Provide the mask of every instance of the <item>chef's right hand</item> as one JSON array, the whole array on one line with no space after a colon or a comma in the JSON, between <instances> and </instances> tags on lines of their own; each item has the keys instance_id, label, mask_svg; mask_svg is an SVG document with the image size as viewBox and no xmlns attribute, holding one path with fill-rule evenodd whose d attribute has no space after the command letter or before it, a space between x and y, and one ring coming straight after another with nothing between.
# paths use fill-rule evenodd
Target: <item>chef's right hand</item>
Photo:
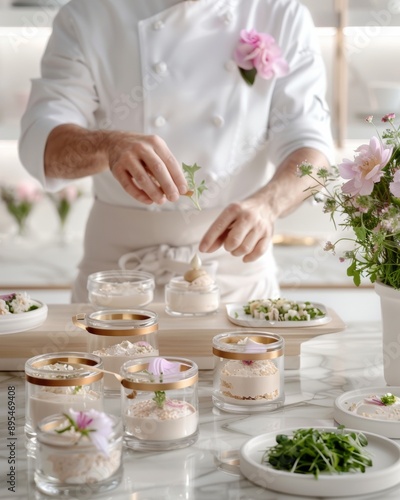
<instances>
[{"instance_id":1,"label":"chef's right hand","mask_svg":"<svg viewBox=\"0 0 400 500\"><path fill-rule=\"evenodd\" d=\"M178 200L180 195L184 195L188 190L187 183L181 165L171 152L163 139L155 135L145 135L119 131L107 133L109 167L113 175L128 194L137 200L148 205L153 203L162 204L167 200L174 202Z\"/></svg>"}]
</instances>

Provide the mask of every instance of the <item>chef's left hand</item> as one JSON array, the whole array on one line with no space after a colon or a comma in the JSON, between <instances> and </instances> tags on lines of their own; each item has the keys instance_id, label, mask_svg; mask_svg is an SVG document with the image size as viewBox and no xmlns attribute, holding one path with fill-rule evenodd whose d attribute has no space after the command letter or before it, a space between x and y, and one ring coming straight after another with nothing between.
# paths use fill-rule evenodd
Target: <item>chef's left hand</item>
<instances>
[{"instance_id":1,"label":"chef's left hand","mask_svg":"<svg viewBox=\"0 0 400 500\"><path fill-rule=\"evenodd\" d=\"M201 240L199 247L200 252L211 253L223 246L233 256L243 256L243 262L250 262L255 260L265 253L273 234L273 219L270 211L267 210L265 205L257 197L248 199L243 201L232 203L226 208L222 212L208 230Z\"/></svg>"}]
</instances>

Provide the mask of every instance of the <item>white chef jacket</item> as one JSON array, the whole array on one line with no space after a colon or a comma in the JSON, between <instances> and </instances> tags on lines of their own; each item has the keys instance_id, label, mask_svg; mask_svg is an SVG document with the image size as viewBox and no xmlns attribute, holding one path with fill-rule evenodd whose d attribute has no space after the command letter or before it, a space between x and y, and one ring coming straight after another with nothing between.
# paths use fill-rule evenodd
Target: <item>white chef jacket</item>
<instances>
[{"instance_id":1,"label":"white chef jacket","mask_svg":"<svg viewBox=\"0 0 400 500\"><path fill-rule=\"evenodd\" d=\"M298 147L313 147L331 157L330 119L325 100L325 70L308 10L295 0L202 0L192 1L156 0L72 0L61 9L54 22L54 29L42 62L42 78L33 80L30 101L22 121L20 156L23 164L48 190L55 191L71 181L45 178L43 164L45 142L51 129L62 123L72 123L92 129L126 130L162 136L177 159L188 164L196 163L203 168L198 176L204 178L209 189L203 195L203 207L224 207L231 201L245 198L267 182L273 173L273 167ZM253 29L273 35L289 64L290 72L286 77L269 80L258 78L252 88L244 82L233 59L233 54L241 29ZM142 204L128 195L114 178L110 171L93 176L93 184L95 196L106 203L144 208ZM166 203L161 209L176 209L176 203ZM185 207L191 208L190 201L184 198L179 202Z\"/></svg>"},{"instance_id":2,"label":"white chef jacket","mask_svg":"<svg viewBox=\"0 0 400 500\"><path fill-rule=\"evenodd\" d=\"M50 191L57 191L72 180L45 178L43 162L44 148L48 134L57 125L71 123L92 129L123 130L162 136L177 160L189 164L196 163L202 167L198 175L208 186L201 199L204 210L222 208L233 201L246 198L271 178L277 165L294 150L303 147L315 148L331 158L332 148L329 111L325 101L325 71L310 14L297 0L72 0L59 10L54 22L54 28L42 61L42 77L32 81L32 91L26 112L23 117L19 151L23 166ZM289 75L268 81L258 77L253 86L247 86L232 57L242 29L254 29L274 36L289 66ZM191 202L184 196L178 202L148 207L129 196L109 171L93 175L93 189L96 200L111 206L136 208L144 211L193 210Z\"/></svg>"}]
</instances>

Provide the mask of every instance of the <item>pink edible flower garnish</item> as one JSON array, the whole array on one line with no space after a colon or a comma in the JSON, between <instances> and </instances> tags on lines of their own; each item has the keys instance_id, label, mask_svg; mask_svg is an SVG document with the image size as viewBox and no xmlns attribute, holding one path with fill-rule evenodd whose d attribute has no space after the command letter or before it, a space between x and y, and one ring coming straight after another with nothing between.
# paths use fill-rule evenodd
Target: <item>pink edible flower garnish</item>
<instances>
[{"instance_id":1,"label":"pink edible flower garnish","mask_svg":"<svg viewBox=\"0 0 400 500\"><path fill-rule=\"evenodd\" d=\"M381 399L375 396L371 398L367 398L366 397L365 402L372 404L374 404L378 406L385 406Z\"/></svg>"},{"instance_id":2,"label":"pink edible flower garnish","mask_svg":"<svg viewBox=\"0 0 400 500\"><path fill-rule=\"evenodd\" d=\"M180 372L181 363L177 362L171 362L161 357L157 357L152 359L149 363L148 368L148 372L155 376L163 375L164 381L167 375L174 375Z\"/></svg>"},{"instance_id":3,"label":"pink edible flower garnish","mask_svg":"<svg viewBox=\"0 0 400 500\"><path fill-rule=\"evenodd\" d=\"M112 433L112 421L105 413L92 409L85 411L76 411L71 408L66 415L70 425L64 429L56 432L62 433L72 429L84 436L88 437L96 447L106 455L108 454L108 442L109 438Z\"/></svg>"}]
</instances>

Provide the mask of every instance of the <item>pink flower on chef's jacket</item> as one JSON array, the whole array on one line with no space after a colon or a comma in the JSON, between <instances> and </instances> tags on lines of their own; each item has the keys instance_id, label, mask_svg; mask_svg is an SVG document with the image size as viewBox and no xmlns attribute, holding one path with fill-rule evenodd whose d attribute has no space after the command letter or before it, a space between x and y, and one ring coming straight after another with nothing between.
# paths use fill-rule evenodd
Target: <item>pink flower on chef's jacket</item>
<instances>
[{"instance_id":1,"label":"pink flower on chef's jacket","mask_svg":"<svg viewBox=\"0 0 400 500\"><path fill-rule=\"evenodd\" d=\"M234 57L243 78L249 85L253 85L257 74L264 79L270 79L274 77L278 77L285 76L289 70L288 62L282 57L281 50L275 40L270 34L260 33L253 29L251 30L242 30L240 33L240 39L234 53Z\"/></svg>"}]
</instances>

